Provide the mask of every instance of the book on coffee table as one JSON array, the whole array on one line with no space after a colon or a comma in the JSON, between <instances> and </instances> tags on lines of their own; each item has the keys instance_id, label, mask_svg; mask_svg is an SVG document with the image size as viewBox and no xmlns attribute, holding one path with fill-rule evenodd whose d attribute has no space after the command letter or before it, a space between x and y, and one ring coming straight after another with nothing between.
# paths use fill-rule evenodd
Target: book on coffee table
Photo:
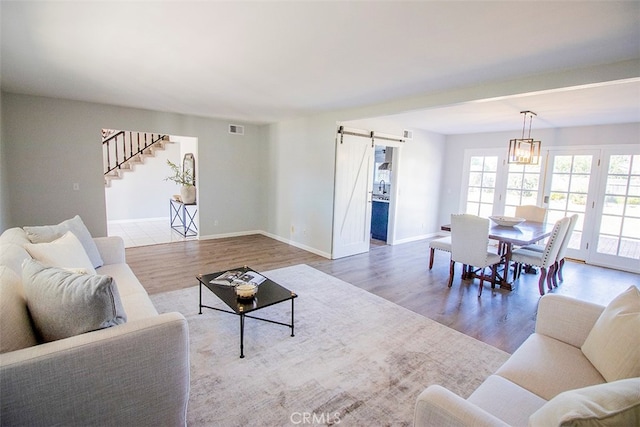
<instances>
[{"instance_id":1,"label":"book on coffee table","mask_svg":"<svg viewBox=\"0 0 640 427\"><path fill-rule=\"evenodd\" d=\"M209 281L209 283L224 286L235 286L244 283L248 283L258 285L265 281L267 279L265 277L254 271L250 270L246 271L240 270L231 270L224 273Z\"/></svg>"}]
</instances>

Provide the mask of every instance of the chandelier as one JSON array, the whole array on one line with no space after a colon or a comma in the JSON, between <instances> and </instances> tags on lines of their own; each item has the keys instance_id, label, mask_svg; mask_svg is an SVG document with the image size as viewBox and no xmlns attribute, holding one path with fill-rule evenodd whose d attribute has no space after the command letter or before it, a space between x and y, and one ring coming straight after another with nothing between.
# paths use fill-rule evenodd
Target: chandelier
<instances>
[{"instance_id":1,"label":"chandelier","mask_svg":"<svg viewBox=\"0 0 640 427\"><path fill-rule=\"evenodd\" d=\"M531 133L531 124L533 116L537 116L538 115L534 112L528 110L519 112L524 115L523 124L522 137L518 139L511 139L509 143L508 159L508 163L537 165L539 163L540 155L541 141L534 141L534 139L530 137ZM525 139L525 132L527 117L529 118L529 128L528 137Z\"/></svg>"}]
</instances>

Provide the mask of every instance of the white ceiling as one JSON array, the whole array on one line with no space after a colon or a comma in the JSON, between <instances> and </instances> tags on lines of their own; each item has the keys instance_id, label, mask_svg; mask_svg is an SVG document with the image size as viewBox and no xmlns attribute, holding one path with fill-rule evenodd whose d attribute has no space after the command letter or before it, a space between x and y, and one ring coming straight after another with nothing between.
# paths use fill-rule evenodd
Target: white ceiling
<instances>
[{"instance_id":1,"label":"white ceiling","mask_svg":"<svg viewBox=\"0 0 640 427\"><path fill-rule=\"evenodd\" d=\"M549 73L640 58L640 2L532 1L376 1L199 1L195 2L153 1L62 1L25 2L1 1L1 86L4 91L71 99L188 114L265 123L327 111L371 105L404 98ZM640 121L640 69L636 78L623 82L501 98L402 114L406 127L448 134L518 129L521 124L520 110L532 110L539 114L534 126L553 127Z\"/></svg>"}]
</instances>

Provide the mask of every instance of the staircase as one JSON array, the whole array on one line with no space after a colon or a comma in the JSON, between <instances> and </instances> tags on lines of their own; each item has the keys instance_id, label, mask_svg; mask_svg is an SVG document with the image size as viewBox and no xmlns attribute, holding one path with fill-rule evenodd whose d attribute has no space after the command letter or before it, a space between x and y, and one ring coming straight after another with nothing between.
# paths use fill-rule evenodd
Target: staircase
<instances>
[{"instance_id":1,"label":"staircase","mask_svg":"<svg viewBox=\"0 0 640 427\"><path fill-rule=\"evenodd\" d=\"M103 152L104 174L105 186L109 188L113 179L122 179L127 171L133 171L136 165L143 164L146 157L154 157L156 150L163 150L166 144L171 142L168 135L142 132L122 131L107 131L103 138Z\"/></svg>"}]
</instances>

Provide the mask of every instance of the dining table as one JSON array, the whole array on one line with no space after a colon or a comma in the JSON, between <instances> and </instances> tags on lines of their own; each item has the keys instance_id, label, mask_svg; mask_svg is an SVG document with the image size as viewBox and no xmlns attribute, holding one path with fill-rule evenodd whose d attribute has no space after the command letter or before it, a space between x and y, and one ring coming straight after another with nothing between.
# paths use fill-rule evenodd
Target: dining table
<instances>
[{"instance_id":1,"label":"dining table","mask_svg":"<svg viewBox=\"0 0 640 427\"><path fill-rule=\"evenodd\" d=\"M489 230L489 238L499 242L499 251L503 258L504 266L502 273L497 275L496 280L496 284L502 289L513 290L513 282L509 282L509 268L511 260L511 256L514 246L525 246L533 244L550 236L553 230L554 224L530 221L526 221L514 226L502 226L491 222L491 226ZM451 225L447 224L440 227L444 231L451 231Z\"/></svg>"}]
</instances>

